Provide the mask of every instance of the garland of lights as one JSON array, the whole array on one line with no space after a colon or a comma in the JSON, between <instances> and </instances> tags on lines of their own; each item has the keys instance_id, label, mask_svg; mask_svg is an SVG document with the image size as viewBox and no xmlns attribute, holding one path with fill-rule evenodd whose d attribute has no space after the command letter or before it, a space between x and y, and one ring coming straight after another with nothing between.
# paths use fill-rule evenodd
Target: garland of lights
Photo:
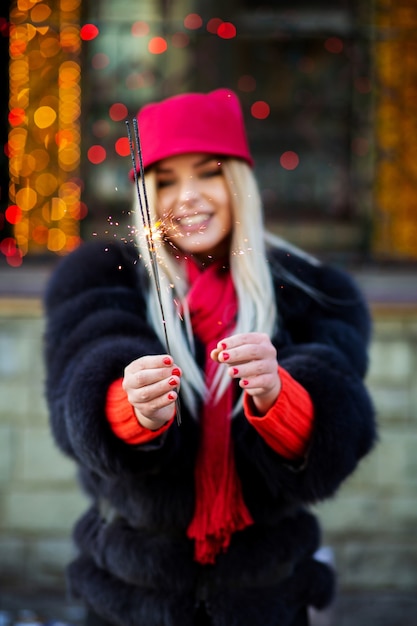
<instances>
[{"instance_id":1,"label":"garland of lights","mask_svg":"<svg viewBox=\"0 0 417 626\"><path fill-rule=\"evenodd\" d=\"M67 253L79 244L79 220L85 216L85 208L80 200L81 183L78 177L80 160L80 129L79 120L81 107L80 68L80 0L41 1L35 0L19 0L12 4L10 11L9 119L10 129L7 147L9 159L9 198L11 203L6 212L6 218L14 227L14 236L3 249L10 265L19 266L27 253L49 251L60 254Z\"/></svg>"},{"instance_id":2,"label":"garland of lights","mask_svg":"<svg viewBox=\"0 0 417 626\"><path fill-rule=\"evenodd\" d=\"M401 4L388 0L378 0L376 13L377 38L374 49L376 94L375 131L377 152L375 178L375 198L376 202L374 251L378 256L417 259L417 213L416 209L417 185L417 118L416 113L417 91L417 44L415 37L417 26L417 8L415 0L402 0Z\"/></svg>"}]
</instances>

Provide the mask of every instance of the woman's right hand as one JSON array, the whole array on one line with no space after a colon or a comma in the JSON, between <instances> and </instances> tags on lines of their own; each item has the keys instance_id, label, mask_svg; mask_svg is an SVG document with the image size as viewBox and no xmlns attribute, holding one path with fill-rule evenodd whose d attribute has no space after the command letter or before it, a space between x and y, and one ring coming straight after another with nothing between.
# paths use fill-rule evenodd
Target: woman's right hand
<instances>
[{"instance_id":1,"label":"woman's right hand","mask_svg":"<svg viewBox=\"0 0 417 626\"><path fill-rule=\"evenodd\" d=\"M180 384L181 370L174 362L172 357L168 355L153 355L139 358L129 364L124 370L123 388L127 395L128 400L133 407L137 418L141 425L151 430L157 430L172 418L175 413L175 401L177 397Z\"/></svg>"}]
</instances>

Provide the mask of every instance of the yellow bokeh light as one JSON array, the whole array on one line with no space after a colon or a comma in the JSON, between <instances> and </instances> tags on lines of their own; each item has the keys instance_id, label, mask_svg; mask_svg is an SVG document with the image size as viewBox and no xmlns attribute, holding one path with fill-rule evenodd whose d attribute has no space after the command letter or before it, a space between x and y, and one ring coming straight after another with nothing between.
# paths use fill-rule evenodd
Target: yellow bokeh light
<instances>
[{"instance_id":1,"label":"yellow bokeh light","mask_svg":"<svg viewBox=\"0 0 417 626\"><path fill-rule=\"evenodd\" d=\"M66 242L66 235L64 231L58 228L50 228L48 235L48 241L47 246L50 251L54 252L58 252L62 250L65 246Z\"/></svg>"},{"instance_id":2,"label":"yellow bokeh light","mask_svg":"<svg viewBox=\"0 0 417 626\"><path fill-rule=\"evenodd\" d=\"M32 173L34 170L36 162L32 155L28 154L24 154L22 159L21 162L20 168L19 175L25 177L29 177Z\"/></svg>"},{"instance_id":3,"label":"yellow bokeh light","mask_svg":"<svg viewBox=\"0 0 417 626\"><path fill-rule=\"evenodd\" d=\"M59 161L62 168L66 171L71 171L75 169L79 165L80 159L80 148L76 144L72 144L59 151Z\"/></svg>"},{"instance_id":4,"label":"yellow bokeh light","mask_svg":"<svg viewBox=\"0 0 417 626\"><path fill-rule=\"evenodd\" d=\"M61 48L59 41L53 37L48 37L40 43L40 48L41 54L45 57L49 58L55 56L60 52Z\"/></svg>"},{"instance_id":5,"label":"yellow bokeh light","mask_svg":"<svg viewBox=\"0 0 417 626\"><path fill-rule=\"evenodd\" d=\"M46 21L50 16L52 12L51 8L45 4L37 4L31 11L31 17L32 21L37 23Z\"/></svg>"},{"instance_id":6,"label":"yellow bokeh light","mask_svg":"<svg viewBox=\"0 0 417 626\"><path fill-rule=\"evenodd\" d=\"M80 50L81 46L80 31L79 27L70 26L66 26L61 30L60 35L60 41L62 48L70 52L76 52Z\"/></svg>"},{"instance_id":7,"label":"yellow bokeh light","mask_svg":"<svg viewBox=\"0 0 417 626\"><path fill-rule=\"evenodd\" d=\"M16 204L24 211L28 211L32 209L35 205L37 201L37 194L33 188L29 187L25 187L20 189L16 194Z\"/></svg>"},{"instance_id":8,"label":"yellow bokeh light","mask_svg":"<svg viewBox=\"0 0 417 626\"><path fill-rule=\"evenodd\" d=\"M58 184L58 179L52 174L47 172L39 175L36 179L35 183L35 187L38 193L44 196L48 196L55 192L57 188Z\"/></svg>"},{"instance_id":9,"label":"yellow bokeh light","mask_svg":"<svg viewBox=\"0 0 417 626\"><path fill-rule=\"evenodd\" d=\"M51 221L59 221L65 216L67 208L66 204L61 198L57 197L53 197L51 201L51 213L50 217Z\"/></svg>"},{"instance_id":10,"label":"yellow bokeh light","mask_svg":"<svg viewBox=\"0 0 417 626\"><path fill-rule=\"evenodd\" d=\"M17 6L20 11L27 11L31 10L38 0L17 0Z\"/></svg>"},{"instance_id":11,"label":"yellow bokeh light","mask_svg":"<svg viewBox=\"0 0 417 626\"><path fill-rule=\"evenodd\" d=\"M34 166L35 171L42 171L48 166L50 159L49 155L47 151L39 148L32 151L32 155L35 160L35 168Z\"/></svg>"},{"instance_id":12,"label":"yellow bokeh light","mask_svg":"<svg viewBox=\"0 0 417 626\"><path fill-rule=\"evenodd\" d=\"M48 127L53 124L56 118L56 114L55 110L48 106L41 106L35 111L34 116L34 121L37 127L42 129Z\"/></svg>"},{"instance_id":13,"label":"yellow bokeh light","mask_svg":"<svg viewBox=\"0 0 417 626\"><path fill-rule=\"evenodd\" d=\"M80 188L78 184L69 181L65 183L60 186L59 192L59 196L63 199L67 205L71 205L79 201L80 193Z\"/></svg>"},{"instance_id":14,"label":"yellow bokeh light","mask_svg":"<svg viewBox=\"0 0 417 626\"><path fill-rule=\"evenodd\" d=\"M80 7L81 1L82 0L61 0L61 10L67 12L74 11Z\"/></svg>"}]
</instances>

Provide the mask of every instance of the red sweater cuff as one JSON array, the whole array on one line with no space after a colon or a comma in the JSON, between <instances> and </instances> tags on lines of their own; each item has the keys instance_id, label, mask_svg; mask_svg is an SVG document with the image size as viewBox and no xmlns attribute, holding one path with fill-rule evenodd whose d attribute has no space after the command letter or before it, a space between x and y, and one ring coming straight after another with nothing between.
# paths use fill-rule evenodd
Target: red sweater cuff
<instances>
[{"instance_id":1,"label":"red sweater cuff","mask_svg":"<svg viewBox=\"0 0 417 626\"><path fill-rule=\"evenodd\" d=\"M108 422L114 434L128 444L135 445L146 443L161 435L173 423L173 418L157 430L151 430L144 427L140 424L122 386L122 377L112 383L108 390L105 407L105 411Z\"/></svg>"},{"instance_id":2,"label":"red sweater cuff","mask_svg":"<svg viewBox=\"0 0 417 626\"><path fill-rule=\"evenodd\" d=\"M256 416L253 402L249 394L245 393L244 400L244 410L246 418L274 451L288 459L292 460L303 457L306 452L313 428L314 408L310 395L286 370L279 366L278 371L281 381L281 389L276 402L264 416Z\"/></svg>"}]
</instances>

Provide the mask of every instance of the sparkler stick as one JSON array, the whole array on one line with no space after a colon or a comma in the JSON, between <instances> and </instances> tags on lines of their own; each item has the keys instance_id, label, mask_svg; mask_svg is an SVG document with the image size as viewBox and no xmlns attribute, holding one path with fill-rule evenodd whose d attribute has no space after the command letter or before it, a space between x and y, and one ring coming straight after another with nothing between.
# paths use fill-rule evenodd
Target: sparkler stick
<instances>
[{"instance_id":1,"label":"sparkler stick","mask_svg":"<svg viewBox=\"0 0 417 626\"><path fill-rule=\"evenodd\" d=\"M134 143L129 123L127 120L126 125L136 188L145 236L150 259L151 275L153 279L161 316L166 349L169 354L171 353L170 348L166 321L161 294L161 288L157 257L153 237L152 221L149 206L146 189L141 145L138 127L137 119L133 118ZM176 414L178 426L181 422L181 417L179 397L176 398ZM138 171L136 157L137 152L139 163L139 175Z\"/></svg>"}]
</instances>

